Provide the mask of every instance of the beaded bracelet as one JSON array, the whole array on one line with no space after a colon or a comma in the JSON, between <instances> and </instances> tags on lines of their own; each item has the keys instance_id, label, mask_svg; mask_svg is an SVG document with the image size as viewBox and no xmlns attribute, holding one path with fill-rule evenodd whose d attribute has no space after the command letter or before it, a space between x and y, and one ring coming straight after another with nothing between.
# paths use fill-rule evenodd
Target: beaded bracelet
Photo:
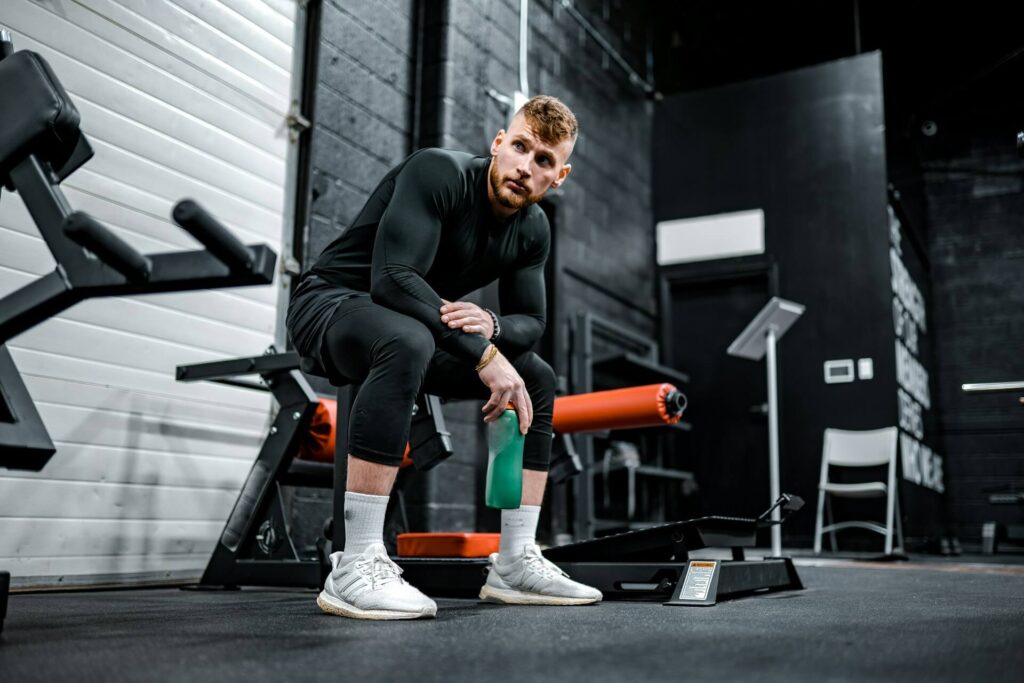
<instances>
[{"instance_id":1,"label":"beaded bracelet","mask_svg":"<svg viewBox=\"0 0 1024 683\"><path fill-rule=\"evenodd\" d=\"M484 309L490 316L492 320L493 324L493 332L488 341L496 341L499 337L501 333L501 328L496 314L492 310L488 309Z\"/></svg>"}]
</instances>

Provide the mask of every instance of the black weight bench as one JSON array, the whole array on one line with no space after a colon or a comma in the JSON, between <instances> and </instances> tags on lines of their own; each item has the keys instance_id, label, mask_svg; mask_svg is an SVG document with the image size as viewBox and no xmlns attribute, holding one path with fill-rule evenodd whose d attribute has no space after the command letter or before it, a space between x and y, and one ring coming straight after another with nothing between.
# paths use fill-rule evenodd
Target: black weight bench
<instances>
[{"instance_id":1,"label":"black weight bench","mask_svg":"<svg viewBox=\"0 0 1024 683\"><path fill-rule=\"evenodd\" d=\"M324 536L317 539L315 558L304 557L295 546L283 502L281 486L303 486L334 489L334 508L336 516L343 508L346 470L347 430L343 428L357 385L338 382L338 421L334 463L297 459L301 440L310 428L319 400L302 372L325 377L323 370L293 352L278 353L271 347L266 355L179 366L175 374L179 381L210 381L272 393L279 409L225 525L198 585L203 588L230 588L244 585L321 587L328 567L327 539L332 537L334 548L343 546L343 525L326 524ZM430 470L454 452L437 396L423 394L417 399L410 430L410 455L414 467L420 471ZM256 375L260 382L241 378Z\"/></svg>"},{"instance_id":2,"label":"black weight bench","mask_svg":"<svg viewBox=\"0 0 1024 683\"><path fill-rule=\"evenodd\" d=\"M334 487L335 519L344 506L346 431L338 427L334 464L296 460L300 440L309 427L319 401L300 370L323 377L323 372L294 353L275 353L272 348L267 355L177 367L179 381L211 381L272 392L280 407L197 587L210 589L235 588L245 585L320 588L329 570L326 542L332 536L330 520L316 546L316 557L302 557L293 544L280 487L288 485ZM659 600L674 604L707 604L760 591L800 590L803 586L790 558L746 560L744 550L755 547L757 531L777 523L769 519L772 509L782 507L784 520L804 505L800 498L785 494L759 518L703 517L547 549L544 554L575 578L600 589L608 599ZM395 557L409 581L432 596L474 597L485 576L487 558ZM452 448L436 396L420 396L410 430L411 456L417 470L431 469L451 454ZM725 561L692 561L689 552L710 547L729 548L733 559ZM350 411L350 399L357 387L343 385L339 390L337 413L339 426ZM343 544L341 525L334 525L333 547ZM688 597L691 584L703 588L699 601ZM238 378L258 374L260 383Z\"/></svg>"}]
</instances>

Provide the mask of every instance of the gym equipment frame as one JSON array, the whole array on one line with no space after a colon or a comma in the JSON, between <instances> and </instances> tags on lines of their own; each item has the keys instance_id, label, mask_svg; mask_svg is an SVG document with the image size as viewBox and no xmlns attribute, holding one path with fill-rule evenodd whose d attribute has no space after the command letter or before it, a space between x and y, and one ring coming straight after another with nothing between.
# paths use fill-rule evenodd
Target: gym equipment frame
<instances>
[{"instance_id":1,"label":"gym equipment frame","mask_svg":"<svg viewBox=\"0 0 1024 683\"><path fill-rule=\"evenodd\" d=\"M10 339L87 298L266 284L273 282L276 253L265 245L245 245L193 200L181 200L173 209L173 220L206 247L201 250L143 255L88 214L72 210L59 184L93 156L92 147L79 128L80 116L45 60L33 51L15 52L5 31L0 62L0 92L19 95L3 99L0 113L0 184L19 193L57 264L54 271L0 298L0 452L0 467L41 470L55 450L4 344Z\"/></svg>"},{"instance_id":2,"label":"gym equipment frame","mask_svg":"<svg viewBox=\"0 0 1024 683\"><path fill-rule=\"evenodd\" d=\"M636 384L670 382L681 390L689 383L689 375L658 364L659 346L654 340L586 311L577 313L573 328L570 361L573 394L583 394L593 392L600 379L629 377ZM573 480L574 520L573 536L578 540L594 538L599 530L622 526L622 521L601 519L596 516L594 499L595 453L593 434L580 433L576 435L580 475ZM625 351L608 357L597 357L595 353L595 336ZM693 428L687 420L663 427L688 431ZM690 473L667 472L671 476L679 476Z\"/></svg>"},{"instance_id":3,"label":"gym equipment frame","mask_svg":"<svg viewBox=\"0 0 1024 683\"><path fill-rule=\"evenodd\" d=\"M88 214L72 210L59 184L93 156L93 150L80 128L80 115L46 60L32 51L15 52L9 32L0 28L0 160L0 185L20 196L57 264L54 271L0 298L0 468L41 471L56 450L6 346L8 340L87 298L267 284L272 283L277 254L265 245L245 245L193 200L181 200L173 209L173 220L206 247L200 250L143 255ZM10 580L9 572L0 572L0 631L5 617Z\"/></svg>"},{"instance_id":4,"label":"gym equipment frame","mask_svg":"<svg viewBox=\"0 0 1024 683\"><path fill-rule=\"evenodd\" d=\"M233 359L177 367L176 378L186 382L205 380L257 390L270 391L279 405L278 413L241 490L199 583L200 588L232 588L244 585L320 587L326 577L328 531L317 542L317 556L315 560L301 558L293 542L281 492L281 486L303 486L330 488L334 486L337 464L297 459L301 438L308 431L320 401L300 370L302 360L295 352L277 353L272 347L265 356ZM410 445L413 464L419 470L430 469L452 454L453 450L437 396L423 395L418 399L410 431ZM345 430L337 429L337 453L346 453ZM349 414L349 406L338 400L338 423ZM262 383L237 378L252 374L259 375Z\"/></svg>"}]
</instances>

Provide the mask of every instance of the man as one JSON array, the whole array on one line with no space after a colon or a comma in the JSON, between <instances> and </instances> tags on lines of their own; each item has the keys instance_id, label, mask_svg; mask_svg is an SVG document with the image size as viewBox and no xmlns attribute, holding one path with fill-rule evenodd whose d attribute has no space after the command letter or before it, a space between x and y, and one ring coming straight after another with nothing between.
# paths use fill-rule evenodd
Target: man
<instances>
[{"instance_id":1,"label":"man","mask_svg":"<svg viewBox=\"0 0 1024 683\"><path fill-rule=\"evenodd\" d=\"M322 610L332 614L365 619L402 619L435 616L436 604L401 578L399 569L388 557L382 541L386 507L408 436L413 405L420 391L453 398L487 399L482 411L486 423L497 419L510 401L516 409L524 439L523 496L519 509L502 511L501 542L480 595L482 599L511 604L589 604L602 599L600 591L574 582L542 556L534 540L550 457L555 380L552 369L530 349L545 329L544 266L550 243L549 223L537 203L549 189L562 186L571 170L568 161L578 133L574 114L554 97L539 96L528 101L493 139L490 158L430 148L414 153L385 176L346 232L326 248L294 292L287 323L298 353L318 361L332 380L361 382L349 425L349 450L345 507L345 549L332 555L332 572L317 600ZM500 315L458 299L497 279L499 283Z\"/></svg>"}]
</instances>

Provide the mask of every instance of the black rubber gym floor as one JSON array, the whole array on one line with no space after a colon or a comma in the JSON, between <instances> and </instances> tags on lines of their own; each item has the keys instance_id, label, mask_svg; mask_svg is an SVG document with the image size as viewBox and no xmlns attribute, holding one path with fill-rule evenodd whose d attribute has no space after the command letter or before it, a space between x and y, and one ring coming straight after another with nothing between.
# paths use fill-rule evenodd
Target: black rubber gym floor
<instances>
[{"instance_id":1,"label":"black rubber gym floor","mask_svg":"<svg viewBox=\"0 0 1024 683\"><path fill-rule=\"evenodd\" d=\"M607 603L586 607L505 607L468 600L440 600L437 620L368 623L320 614L312 592L251 589L233 592L194 592L170 588L12 595L0 649L0 679L8 683L37 680L104 681L366 681L616 681L652 680L761 681L1024 681L1024 566L896 563L867 565L849 562L798 568L807 590L750 597L706 608L666 607L656 603Z\"/></svg>"}]
</instances>

